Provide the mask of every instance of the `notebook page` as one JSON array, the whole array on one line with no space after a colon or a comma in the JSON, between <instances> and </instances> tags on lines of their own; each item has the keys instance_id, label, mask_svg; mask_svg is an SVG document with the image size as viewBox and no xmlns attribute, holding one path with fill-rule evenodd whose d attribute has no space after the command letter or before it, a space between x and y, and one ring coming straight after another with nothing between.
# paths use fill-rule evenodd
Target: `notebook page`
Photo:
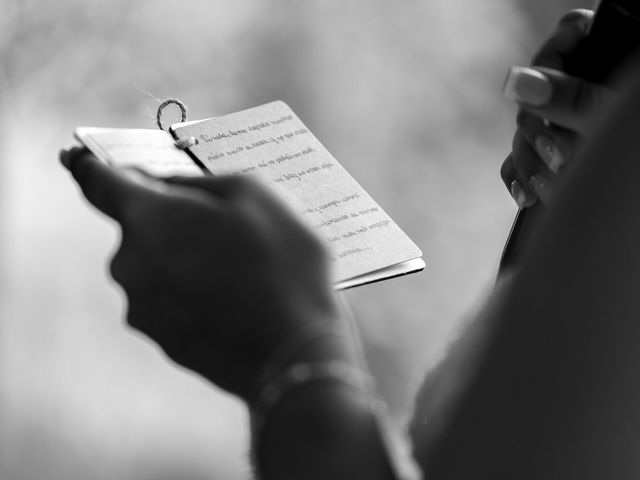
<instances>
[{"instance_id":1,"label":"notebook page","mask_svg":"<svg viewBox=\"0 0 640 480\"><path fill-rule=\"evenodd\" d=\"M213 175L244 174L259 176L293 209L329 243L334 283L420 257L420 250L367 193L329 153L285 103L278 101L228 115L191 123L174 125L171 130L179 140L195 137L199 143L189 149Z\"/></svg>"},{"instance_id":2,"label":"notebook page","mask_svg":"<svg viewBox=\"0 0 640 480\"><path fill-rule=\"evenodd\" d=\"M180 175L202 175L202 171L194 163L187 154L174 146L175 141L170 134L162 130L140 129L129 129L86 127L79 127L74 132L75 136L95 154L102 161L117 167L134 167L142 169L153 175L161 176Z\"/></svg>"}]
</instances>

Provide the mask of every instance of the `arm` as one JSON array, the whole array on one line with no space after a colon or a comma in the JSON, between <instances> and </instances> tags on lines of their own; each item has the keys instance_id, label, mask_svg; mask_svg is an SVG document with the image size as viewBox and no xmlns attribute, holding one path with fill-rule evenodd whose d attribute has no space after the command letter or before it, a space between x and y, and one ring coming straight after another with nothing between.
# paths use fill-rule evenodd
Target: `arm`
<instances>
[{"instance_id":1,"label":"arm","mask_svg":"<svg viewBox=\"0 0 640 480\"><path fill-rule=\"evenodd\" d=\"M329 281L325 250L318 240L260 186L242 177L175 178L163 181L105 166L83 150L62 153L62 159L92 204L122 225L122 243L111 264L112 277L125 288L129 304L127 322L157 342L172 360L245 400L256 418L255 406L282 375L295 365L325 365L331 361L360 369L355 342L339 313ZM255 455L262 479L397 479L370 407L370 396L339 378L325 378L320 381L304 382L283 392L282 398L269 411L260 428L254 430ZM276 363L271 377L255 388L262 371Z\"/></svg>"},{"instance_id":2,"label":"arm","mask_svg":"<svg viewBox=\"0 0 640 480\"><path fill-rule=\"evenodd\" d=\"M367 399L354 390L339 384L323 385L319 383L290 393L280 404L260 438L256 455L264 478L285 479L352 479L357 478L394 480L400 478L386 445L378 419L372 414Z\"/></svg>"},{"instance_id":3,"label":"arm","mask_svg":"<svg viewBox=\"0 0 640 480\"><path fill-rule=\"evenodd\" d=\"M627 202L626 188L633 190L636 146L623 136L633 137L633 113L639 97L629 84L615 114L609 118L607 112L616 101L614 92L563 74L564 64L584 36L591 14L580 10L567 15L533 61L553 89L545 103L533 106L507 81L507 93L521 105L513 151L501 169L507 188L513 180L522 179L530 188L517 203L544 203L536 229L530 223L519 247L518 269L502 275L489 304L454 346L441 366L429 375L420 393L412 429L417 458L432 478L465 478L472 473L500 478L637 478L638 466L628 446L635 444L635 434L640 431L633 403L638 401L635 380L638 306L632 292L637 273L631 250L637 230L632 219L638 208L637 200ZM551 188L538 196L529 178L540 173ZM637 67L624 69L618 79L630 82L639 74ZM541 149L537 137L555 138L550 150ZM588 140L595 130L599 135Z\"/></svg>"},{"instance_id":4,"label":"arm","mask_svg":"<svg viewBox=\"0 0 640 480\"><path fill-rule=\"evenodd\" d=\"M637 127L640 123L640 84L621 89L622 99L583 150L559 180L546 216L541 220L522 261L522 268L503 286L482 319L485 339L477 350L469 378L459 393L445 429L435 442L424 465L430 478L511 478L528 479L551 478L639 478L640 462L636 449L640 431L640 387L640 321L640 262L636 251L640 242L640 191L636 185L640 174L640 138ZM638 64L625 77L637 84Z\"/></svg>"}]
</instances>

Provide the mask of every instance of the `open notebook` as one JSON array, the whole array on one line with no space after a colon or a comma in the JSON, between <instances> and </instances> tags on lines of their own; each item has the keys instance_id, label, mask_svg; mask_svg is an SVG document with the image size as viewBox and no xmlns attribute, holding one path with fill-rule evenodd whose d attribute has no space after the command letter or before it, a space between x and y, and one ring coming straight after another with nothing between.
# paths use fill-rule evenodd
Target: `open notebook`
<instances>
[{"instance_id":1,"label":"open notebook","mask_svg":"<svg viewBox=\"0 0 640 480\"><path fill-rule=\"evenodd\" d=\"M331 255L333 281L336 289L348 288L422 270L425 266L420 250L367 193L331 155L284 102L278 101L223 116L172 125L170 132L155 130L79 127L74 135L101 160L118 167L138 167L158 176L177 175L227 174L254 175L262 181L327 242Z\"/></svg>"}]
</instances>

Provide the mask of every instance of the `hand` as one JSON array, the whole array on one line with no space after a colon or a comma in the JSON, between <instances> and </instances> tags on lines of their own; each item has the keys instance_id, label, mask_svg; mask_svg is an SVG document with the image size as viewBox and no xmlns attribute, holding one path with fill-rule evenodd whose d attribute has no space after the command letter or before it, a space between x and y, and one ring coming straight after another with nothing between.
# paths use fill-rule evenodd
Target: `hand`
<instances>
[{"instance_id":1,"label":"hand","mask_svg":"<svg viewBox=\"0 0 640 480\"><path fill-rule=\"evenodd\" d=\"M231 392L246 398L258 372L271 352L296 329L313 321L332 329L337 317L336 306L329 280L326 253L321 243L263 188L244 177L216 177L178 178L162 181L131 171L118 170L103 164L85 150L76 149L61 154L61 160L74 176L88 200L97 208L117 221L122 226L122 242L111 264L112 276L124 289L129 300L128 323L155 340L174 361L202 375Z\"/></svg>"},{"instance_id":2,"label":"hand","mask_svg":"<svg viewBox=\"0 0 640 480\"><path fill-rule=\"evenodd\" d=\"M607 88L564 73L571 58L586 35L594 13L587 10L574 10L562 18L556 30L535 56L531 68L513 67L510 71L505 84L504 91L506 96L516 101L520 107L517 119L518 127L514 137L512 151L502 165L501 174L503 181L519 207L528 207L539 199L546 204L552 193L554 184L564 165L571 161L582 142L589 135L598 119L615 98L613 92Z\"/></svg>"}]
</instances>

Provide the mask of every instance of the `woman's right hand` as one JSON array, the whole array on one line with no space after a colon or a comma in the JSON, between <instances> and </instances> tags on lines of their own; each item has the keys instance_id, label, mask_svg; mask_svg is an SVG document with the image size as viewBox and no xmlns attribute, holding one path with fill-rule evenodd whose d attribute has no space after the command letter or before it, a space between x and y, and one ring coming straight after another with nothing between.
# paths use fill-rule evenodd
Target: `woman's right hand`
<instances>
[{"instance_id":1,"label":"woman's right hand","mask_svg":"<svg viewBox=\"0 0 640 480\"><path fill-rule=\"evenodd\" d=\"M517 129L513 141L512 151L502 165L501 176L508 190L520 208L529 207L539 200L546 204L552 195L554 185L564 166L571 161L584 139L588 137L594 125L616 96L610 89L565 73L569 62L588 32L594 13L588 10L574 10L563 17L555 31L534 57L531 67L511 67L504 86L504 95L518 103Z\"/></svg>"},{"instance_id":2,"label":"woman's right hand","mask_svg":"<svg viewBox=\"0 0 640 480\"><path fill-rule=\"evenodd\" d=\"M158 343L171 359L184 367L202 375L222 388L247 400L266 362L282 343L304 328L315 326L315 337L287 352L286 362L307 362L337 360L348 362L355 358L353 340L347 335L335 336L336 329L347 330L339 314L330 282L328 260L323 244L309 231L264 187L244 177L190 177L161 180L105 165L83 148L61 153L64 165L70 170L88 200L97 208L118 222L122 228L122 242L111 264L112 276L125 290L128 300L128 323Z\"/></svg>"}]
</instances>

